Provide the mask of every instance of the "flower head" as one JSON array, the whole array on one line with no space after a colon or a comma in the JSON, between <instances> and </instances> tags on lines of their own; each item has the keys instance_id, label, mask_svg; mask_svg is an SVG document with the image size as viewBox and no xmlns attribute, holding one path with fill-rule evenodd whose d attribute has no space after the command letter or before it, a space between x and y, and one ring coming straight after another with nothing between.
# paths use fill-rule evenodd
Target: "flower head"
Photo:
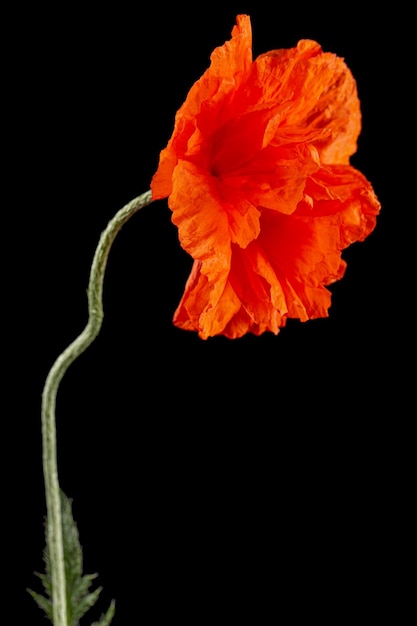
<instances>
[{"instance_id":1,"label":"flower head","mask_svg":"<svg viewBox=\"0 0 417 626\"><path fill-rule=\"evenodd\" d=\"M360 108L355 81L343 60L331 53L324 53L317 42L302 39L295 48L271 51L252 60L251 24L249 16L239 15L230 40L213 51L209 68L192 87L176 115L173 134L160 156L159 165L151 184L153 200L167 197L181 245L195 260L173 323L182 328L196 331L203 339L220 334L233 338L249 333L278 332L288 318L309 319L328 316L331 295L326 286L341 278L346 270L340 252L354 241L362 241L374 228L380 205L370 184L363 175L349 164L349 159L356 150L361 124Z\"/></svg>"}]
</instances>

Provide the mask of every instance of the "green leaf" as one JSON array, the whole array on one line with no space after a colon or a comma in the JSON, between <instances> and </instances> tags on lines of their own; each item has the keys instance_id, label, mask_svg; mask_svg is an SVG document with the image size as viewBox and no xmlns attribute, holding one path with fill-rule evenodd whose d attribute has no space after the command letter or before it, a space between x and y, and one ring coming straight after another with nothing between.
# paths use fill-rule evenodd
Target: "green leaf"
<instances>
[{"instance_id":1,"label":"green leaf","mask_svg":"<svg viewBox=\"0 0 417 626\"><path fill-rule=\"evenodd\" d=\"M43 610L50 621L53 622L53 617L52 602L47 598L29 589L28 591L29 593L38 605Z\"/></svg>"},{"instance_id":2,"label":"green leaf","mask_svg":"<svg viewBox=\"0 0 417 626\"><path fill-rule=\"evenodd\" d=\"M109 626L115 613L115 603L113 600L107 612L101 618L98 622L94 622L91 626Z\"/></svg>"},{"instance_id":3,"label":"green leaf","mask_svg":"<svg viewBox=\"0 0 417 626\"><path fill-rule=\"evenodd\" d=\"M71 501L61 491L61 511L65 570L68 626L79 626L79 621L96 602L103 588L99 587L90 592L91 585L97 574L83 575L83 558L77 526L73 518ZM27 590L37 604L45 613L48 619L53 623L52 595L52 586L50 562L48 545L44 551L45 574L35 573L41 580L45 595L40 594L30 589ZM91 626L109 626L115 613L115 605L114 600L107 611L98 622L96 622Z\"/></svg>"}]
</instances>

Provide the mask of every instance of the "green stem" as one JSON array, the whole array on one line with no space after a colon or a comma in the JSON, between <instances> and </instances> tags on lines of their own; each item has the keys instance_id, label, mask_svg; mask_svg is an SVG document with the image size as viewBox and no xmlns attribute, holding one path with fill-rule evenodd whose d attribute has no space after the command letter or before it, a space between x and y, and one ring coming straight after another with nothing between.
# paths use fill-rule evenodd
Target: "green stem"
<instances>
[{"instance_id":1,"label":"green stem","mask_svg":"<svg viewBox=\"0 0 417 626\"><path fill-rule=\"evenodd\" d=\"M120 210L108 224L99 241L91 267L88 291L88 300L89 320L84 330L62 353L56 360L47 377L42 396L42 423L43 467L45 486L47 513L47 542L50 560L52 584L53 626L68 626L66 588L62 531L60 492L57 464L55 408L58 387L67 369L86 349L94 341L100 330L103 319L103 311L102 298L104 273L109 252L116 235L127 220L140 209L152 202L151 191L147 191L130 202Z\"/></svg>"}]
</instances>

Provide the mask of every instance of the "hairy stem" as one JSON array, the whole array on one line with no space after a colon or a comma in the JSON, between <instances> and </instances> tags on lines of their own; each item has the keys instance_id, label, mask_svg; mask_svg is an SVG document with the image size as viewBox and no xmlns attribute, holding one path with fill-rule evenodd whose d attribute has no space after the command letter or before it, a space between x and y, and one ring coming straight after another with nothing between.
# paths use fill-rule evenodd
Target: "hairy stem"
<instances>
[{"instance_id":1,"label":"hairy stem","mask_svg":"<svg viewBox=\"0 0 417 626\"><path fill-rule=\"evenodd\" d=\"M98 335L103 321L103 310L102 299L104 274L108 256L114 239L123 225L132 215L152 201L151 191L147 191L130 202L120 210L108 224L101 236L96 250L91 268L88 290L88 306L89 316L87 325L81 334L62 352L53 365L47 377L42 396L42 428L43 462L47 512L47 542L50 560L52 584L53 626L68 626L67 617L67 607L61 513L60 490L58 477L55 410L58 387L66 371L78 356L82 354Z\"/></svg>"}]
</instances>

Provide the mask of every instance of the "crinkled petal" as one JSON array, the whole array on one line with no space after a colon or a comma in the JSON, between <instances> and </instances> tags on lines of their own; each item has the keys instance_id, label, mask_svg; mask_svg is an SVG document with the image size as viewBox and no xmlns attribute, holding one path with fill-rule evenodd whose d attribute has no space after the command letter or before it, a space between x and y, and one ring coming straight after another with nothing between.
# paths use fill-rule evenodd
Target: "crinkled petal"
<instances>
[{"instance_id":1,"label":"crinkled petal","mask_svg":"<svg viewBox=\"0 0 417 626\"><path fill-rule=\"evenodd\" d=\"M360 103L358 98L356 82L343 59L331 53L323 52L319 44L310 40L301 40L295 48L272 51L259 56L253 64L260 84L264 85L261 100L286 102L287 108L280 121L274 140L281 144L289 140L302 140L303 136L315 141L315 145L319 149L321 160L326 163L348 163L350 156L356 152L357 140L361 127Z\"/></svg>"},{"instance_id":2,"label":"crinkled petal","mask_svg":"<svg viewBox=\"0 0 417 626\"><path fill-rule=\"evenodd\" d=\"M219 287L214 289L216 293L224 287L224 277L229 271L231 255L229 223L226 213L217 193L214 181L192 164L186 161L179 161L173 173L173 189L169 199L169 206L172 211L172 222L177 225L181 246L196 260L201 261L201 272Z\"/></svg>"},{"instance_id":3,"label":"crinkled petal","mask_svg":"<svg viewBox=\"0 0 417 626\"><path fill-rule=\"evenodd\" d=\"M173 133L166 148L161 152L157 171L153 177L151 184L152 195L155 200L169 196L172 190L172 174L178 160L188 155L196 152L196 144L200 145L200 133L210 134L217 127L223 123L222 111L227 111L227 107L220 106L228 96L232 97L241 81L250 69L252 61L252 39L250 19L246 14L237 17L237 23L232 30L232 39L214 50L211 56L211 65L202 76L191 88L184 103L176 114Z\"/></svg>"},{"instance_id":4,"label":"crinkled petal","mask_svg":"<svg viewBox=\"0 0 417 626\"><path fill-rule=\"evenodd\" d=\"M288 316L303 319L300 303L304 308L308 318L323 317L327 316L330 303L330 293L324 287L338 280L344 275L346 264L341 257L342 250L355 241L362 241L373 230L380 205L371 186L364 176L349 166L327 166L310 180L306 187L312 195L309 202L303 201L292 215L285 215L275 212L263 210L261 221L261 231L256 243L262 246L285 291L288 285L299 300L295 309L291 308L293 297L289 292L287 296Z\"/></svg>"},{"instance_id":5,"label":"crinkled petal","mask_svg":"<svg viewBox=\"0 0 417 626\"><path fill-rule=\"evenodd\" d=\"M380 203L370 183L363 174L351 166L337 165L326 165L306 180L306 197L309 201L300 203L296 215L304 215L307 219L328 216L334 216L338 221L340 229L340 244L342 249L356 241L362 241L372 232L376 225L376 220L381 208Z\"/></svg>"},{"instance_id":6,"label":"crinkled petal","mask_svg":"<svg viewBox=\"0 0 417 626\"><path fill-rule=\"evenodd\" d=\"M272 209L287 214L294 212L305 193L306 178L319 169L319 161L316 149L308 144L300 144L273 148L271 146L262 151L253 159L231 174L220 177L226 186L238 189L245 194L253 205Z\"/></svg>"},{"instance_id":7,"label":"crinkled petal","mask_svg":"<svg viewBox=\"0 0 417 626\"><path fill-rule=\"evenodd\" d=\"M258 335L268 330L276 334L285 323L285 301L282 290L273 271L259 248L254 248L251 254L235 246L236 252L227 284L220 298L214 306L210 306L210 284L206 276L201 274L201 262L195 262L180 303L174 315L174 324L182 329L197 331L202 339L221 334L234 339L250 332ZM259 257L252 266L248 259L253 256Z\"/></svg>"},{"instance_id":8,"label":"crinkled petal","mask_svg":"<svg viewBox=\"0 0 417 626\"><path fill-rule=\"evenodd\" d=\"M173 172L173 189L169 199L169 205L172 211L172 221L177 225L181 246L199 263L194 265L194 271L181 303L176 314L175 323L185 328L189 324L204 337L219 333L236 310L238 299L232 291L228 280L231 262L231 246L233 241L242 248L259 235L259 211L235 190L223 190L218 181L188 161L179 161Z\"/></svg>"},{"instance_id":9,"label":"crinkled petal","mask_svg":"<svg viewBox=\"0 0 417 626\"><path fill-rule=\"evenodd\" d=\"M259 235L259 211L240 190L227 187L218 180L188 161L179 161L174 171L173 179L174 187L169 199L169 206L173 212L172 220L178 226L181 245L193 258L203 262L203 273L211 274L210 267L222 267L225 271L230 265L230 243L236 243L243 248Z\"/></svg>"},{"instance_id":10,"label":"crinkled petal","mask_svg":"<svg viewBox=\"0 0 417 626\"><path fill-rule=\"evenodd\" d=\"M241 302L227 280L222 292L213 305L212 300L212 285L206 276L201 273L201 262L195 261L190 275L187 281L183 296L174 315L173 321L176 326L185 330L195 330L203 340L219 334L224 334L224 330L237 313L241 307Z\"/></svg>"},{"instance_id":11,"label":"crinkled petal","mask_svg":"<svg viewBox=\"0 0 417 626\"><path fill-rule=\"evenodd\" d=\"M241 302L249 320L256 325L277 333L282 319L287 313L287 308L284 293L273 268L261 248L254 242L244 251L234 248L230 281Z\"/></svg>"}]
</instances>

